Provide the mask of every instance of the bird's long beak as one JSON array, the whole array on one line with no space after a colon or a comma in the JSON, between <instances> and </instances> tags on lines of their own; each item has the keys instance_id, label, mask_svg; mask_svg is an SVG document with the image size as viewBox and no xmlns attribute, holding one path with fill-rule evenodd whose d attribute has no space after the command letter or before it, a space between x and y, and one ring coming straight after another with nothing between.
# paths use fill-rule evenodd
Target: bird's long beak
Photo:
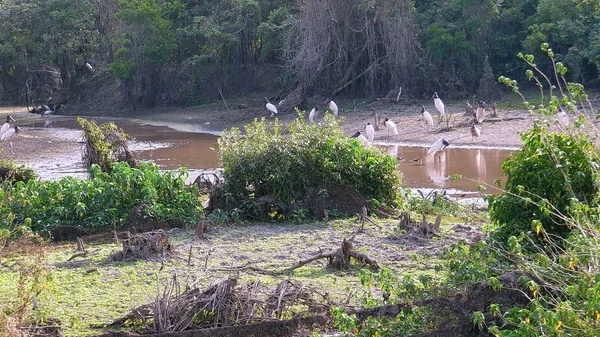
<instances>
[{"instance_id":1,"label":"bird's long beak","mask_svg":"<svg viewBox=\"0 0 600 337\"><path fill-rule=\"evenodd\" d=\"M16 120L11 116L9 116L9 118L12 122L16 122Z\"/></svg>"},{"instance_id":2,"label":"bird's long beak","mask_svg":"<svg viewBox=\"0 0 600 337\"><path fill-rule=\"evenodd\" d=\"M17 126L15 126L15 133L19 133L23 132L22 129L21 129Z\"/></svg>"}]
</instances>

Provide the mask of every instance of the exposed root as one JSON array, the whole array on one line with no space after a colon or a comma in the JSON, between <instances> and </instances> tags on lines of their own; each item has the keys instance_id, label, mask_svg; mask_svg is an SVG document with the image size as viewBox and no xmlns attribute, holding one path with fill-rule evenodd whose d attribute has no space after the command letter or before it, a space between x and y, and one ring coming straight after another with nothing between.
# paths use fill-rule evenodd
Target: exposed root
<instances>
[{"instance_id":1,"label":"exposed root","mask_svg":"<svg viewBox=\"0 0 600 337\"><path fill-rule=\"evenodd\" d=\"M352 242L352 239L344 239L341 248L327 253L322 253L301 261L285 269L277 271L272 271L257 267L248 265L230 268L222 268L216 270L223 271L234 271L251 270L262 274L271 275L278 275L288 273L305 265L311 262L322 259L328 259L328 267L342 270L346 270L350 268L350 258L352 258L360 264L366 265L374 268L375 270L379 270L380 268L376 260L364 254L357 252Z\"/></svg>"},{"instance_id":2,"label":"exposed root","mask_svg":"<svg viewBox=\"0 0 600 337\"><path fill-rule=\"evenodd\" d=\"M146 259L159 254L162 256L173 252L173 246L169 238L165 232L161 230L157 231L131 235L121 241L123 248L122 252L116 253L111 256L114 260L137 259Z\"/></svg>"}]
</instances>

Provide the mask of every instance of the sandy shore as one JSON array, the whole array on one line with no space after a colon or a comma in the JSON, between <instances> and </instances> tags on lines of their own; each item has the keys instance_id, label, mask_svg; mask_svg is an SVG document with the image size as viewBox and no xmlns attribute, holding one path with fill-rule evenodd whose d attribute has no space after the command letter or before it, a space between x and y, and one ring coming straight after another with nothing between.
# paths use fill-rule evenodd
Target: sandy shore
<instances>
[{"instance_id":1,"label":"sandy shore","mask_svg":"<svg viewBox=\"0 0 600 337\"><path fill-rule=\"evenodd\" d=\"M387 117L397 124L399 135L388 137L385 128L376 131L375 141L384 144L415 145L427 146L443 137L453 146L516 148L522 145L519 134L533 126L533 117L525 111L498 111L499 118L487 118L481 126L482 134L478 139L472 139L469 127L472 118L464 115L464 108L448 106L447 118L439 124L439 115L432 106L426 108L433 116L437 124L425 132L419 106L376 102L363 108L341 107L341 126L348 135L363 130L367 122L375 123L373 115L377 113L382 120ZM217 132L230 127L241 127L256 118L268 115L261 103L249 108L226 110L215 107L164 108L154 109L133 119L172 127L181 131L196 132L206 131ZM80 156L80 133L75 131L58 133L38 128L33 132L28 132L26 127L24 132L13 136L10 141L1 143L0 159L12 160L17 163L31 166L48 165L60 165L64 158L75 155ZM9 114L17 120L17 124L26 125L42 121L41 117L25 112L22 107L0 108L0 121L4 120L5 116ZM283 123L289 123L297 116L294 111L282 109L278 117ZM42 119L48 121L61 117L53 116Z\"/></svg>"}]
</instances>

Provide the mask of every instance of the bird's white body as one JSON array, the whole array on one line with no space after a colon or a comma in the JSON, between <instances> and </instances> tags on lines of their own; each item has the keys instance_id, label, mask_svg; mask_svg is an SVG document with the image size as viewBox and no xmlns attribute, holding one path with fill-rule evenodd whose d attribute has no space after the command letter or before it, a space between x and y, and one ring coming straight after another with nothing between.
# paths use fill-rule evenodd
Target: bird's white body
<instances>
[{"instance_id":1,"label":"bird's white body","mask_svg":"<svg viewBox=\"0 0 600 337\"><path fill-rule=\"evenodd\" d=\"M9 139L11 137L16 133L16 127L8 130L0 136L0 141L4 141Z\"/></svg>"},{"instance_id":2,"label":"bird's white body","mask_svg":"<svg viewBox=\"0 0 600 337\"><path fill-rule=\"evenodd\" d=\"M434 121L430 113L423 108L425 107L422 107L422 112L423 118L426 124L430 126L432 126L434 125Z\"/></svg>"},{"instance_id":3,"label":"bird's white body","mask_svg":"<svg viewBox=\"0 0 600 337\"><path fill-rule=\"evenodd\" d=\"M42 113L41 117L48 116L52 114L53 112L54 114L54 111L48 108L49 109L47 109Z\"/></svg>"},{"instance_id":4,"label":"bird's white body","mask_svg":"<svg viewBox=\"0 0 600 337\"><path fill-rule=\"evenodd\" d=\"M366 138L371 142L373 142L375 133L374 126L369 123L368 123L365 128L366 132Z\"/></svg>"},{"instance_id":5,"label":"bird's white body","mask_svg":"<svg viewBox=\"0 0 600 337\"><path fill-rule=\"evenodd\" d=\"M328 109L332 111L332 113L336 116L338 116L338 107L336 103L334 101L330 100L328 104Z\"/></svg>"},{"instance_id":6,"label":"bird's white body","mask_svg":"<svg viewBox=\"0 0 600 337\"><path fill-rule=\"evenodd\" d=\"M484 118L484 113L485 109L481 107L478 107L476 111L476 117L477 123L481 124L483 122Z\"/></svg>"},{"instance_id":7,"label":"bird's white body","mask_svg":"<svg viewBox=\"0 0 600 337\"><path fill-rule=\"evenodd\" d=\"M10 127L10 124L8 123L4 123L0 129L0 136L2 135L8 131Z\"/></svg>"},{"instance_id":8,"label":"bird's white body","mask_svg":"<svg viewBox=\"0 0 600 337\"><path fill-rule=\"evenodd\" d=\"M364 136L361 134L360 135L359 134L357 138L362 144L366 144L368 143L368 139Z\"/></svg>"},{"instance_id":9,"label":"bird's white body","mask_svg":"<svg viewBox=\"0 0 600 337\"><path fill-rule=\"evenodd\" d=\"M434 94L432 98L434 100L434 104L440 115L444 115L445 113L445 108L444 104L437 94L437 92L434 92Z\"/></svg>"},{"instance_id":10,"label":"bird's white body","mask_svg":"<svg viewBox=\"0 0 600 337\"><path fill-rule=\"evenodd\" d=\"M309 116L309 121L310 123L314 123L314 121L318 115L318 108L314 108L310 111Z\"/></svg>"},{"instance_id":11,"label":"bird's white body","mask_svg":"<svg viewBox=\"0 0 600 337\"><path fill-rule=\"evenodd\" d=\"M266 104L266 108L271 112L271 117L275 116L278 113L277 108L275 105L269 102L269 103Z\"/></svg>"},{"instance_id":12,"label":"bird's white body","mask_svg":"<svg viewBox=\"0 0 600 337\"><path fill-rule=\"evenodd\" d=\"M398 135L399 134L397 128L396 124L395 123L391 121L386 119L384 123L385 125L388 130L388 134L391 133L394 135Z\"/></svg>"},{"instance_id":13,"label":"bird's white body","mask_svg":"<svg viewBox=\"0 0 600 337\"><path fill-rule=\"evenodd\" d=\"M10 128L10 121L15 122L15 120L9 115L8 115L5 122L0 129L0 136L7 132Z\"/></svg>"},{"instance_id":14,"label":"bird's white body","mask_svg":"<svg viewBox=\"0 0 600 337\"><path fill-rule=\"evenodd\" d=\"M439 111L440 115L444 115L445 113L445 108L444 104L440 98L435 98L434 100L434 104L437 110Z\"/></svg>"},{"instance_id":15,"label":"bird's white body","mask_svg":"<svg viewBox=\"0 0 600 337\"><path fill-rule=\"evenodd\" d=\"M561 109L556 114L557 117L559 121L564 127L568 127L570 122L569 119L568 115Z\"/></svg>"},{"instance_id":16,"label":"bird's white body","mask_svg":"<svg viewBox=\"0 0 600 337\"><path fill-rule=\"evenodd\" d=\"M481 133L481 130L473 124L470 129L471 131L472 139L480 137Z\"/></svg>"},{"instance_id":17,"label":"bird's white body","mask_svg":"<svg viewBox=\"0 0 600 337\"><path fill-rule=\"evenodd\" d=\"M445 139L441 138L440 138L429 148L428 153L429 154L435 154L436 152L444 150L449 144Z\"/></svg>"}]
</instances>

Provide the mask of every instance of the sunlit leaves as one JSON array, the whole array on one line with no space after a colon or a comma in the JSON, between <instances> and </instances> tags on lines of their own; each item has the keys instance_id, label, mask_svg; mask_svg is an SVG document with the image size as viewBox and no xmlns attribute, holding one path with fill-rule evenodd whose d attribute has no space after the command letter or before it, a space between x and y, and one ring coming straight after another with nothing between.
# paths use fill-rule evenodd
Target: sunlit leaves
<instances>
[{"instance_id":1,"label":"sunlit leaves","mask_svg":"<svg viewBox=\"0 0 600 337\"><path fill-rule=\"evenodd\" d=\"M288 203L334 185L348 184L354 187L359 194L368 199L373 199L389 204L395 204L399 196L400 177L395 168L396 164L395 159L370 146L363 146L359 142L344 135L334 117L328 115L323 122L316 124L307 124L304 118L298 118L288 128L278 121L256 120L245 128L246 133L245 138L238 129L233 129L225 133L219 140L219 153L223 161L225 183L225 188L239 203L248 198L248 192L253 192L257 198L266 195L270 195L283 202Z\"/></svg>"},{"instance_id":2,"label":"sunlit leaves","mask_svg":"<svg viewBox=\"0 0 600 337\"><path fill-rule=\"evenodd\" d=\"M0 228L10 229L27 218L31 219L30 227L34 230L46 230L58 225L81 225L85 227L111 228L125 223L134 207L138 207L143 215L158 220L174 221L178 223L197 223L201 208L194 189L185 186L185 171L160 173L156 165L144 163L137 169L130 168L126 163L119 163L114 166L111 174L103 173L96 165L91 168L92 180L81 180L66 176L60 181L30 181L26 183L6 184L2 185L4 197L0 210L3 215L0 222Z\"/></svg>"}]
</instances>

